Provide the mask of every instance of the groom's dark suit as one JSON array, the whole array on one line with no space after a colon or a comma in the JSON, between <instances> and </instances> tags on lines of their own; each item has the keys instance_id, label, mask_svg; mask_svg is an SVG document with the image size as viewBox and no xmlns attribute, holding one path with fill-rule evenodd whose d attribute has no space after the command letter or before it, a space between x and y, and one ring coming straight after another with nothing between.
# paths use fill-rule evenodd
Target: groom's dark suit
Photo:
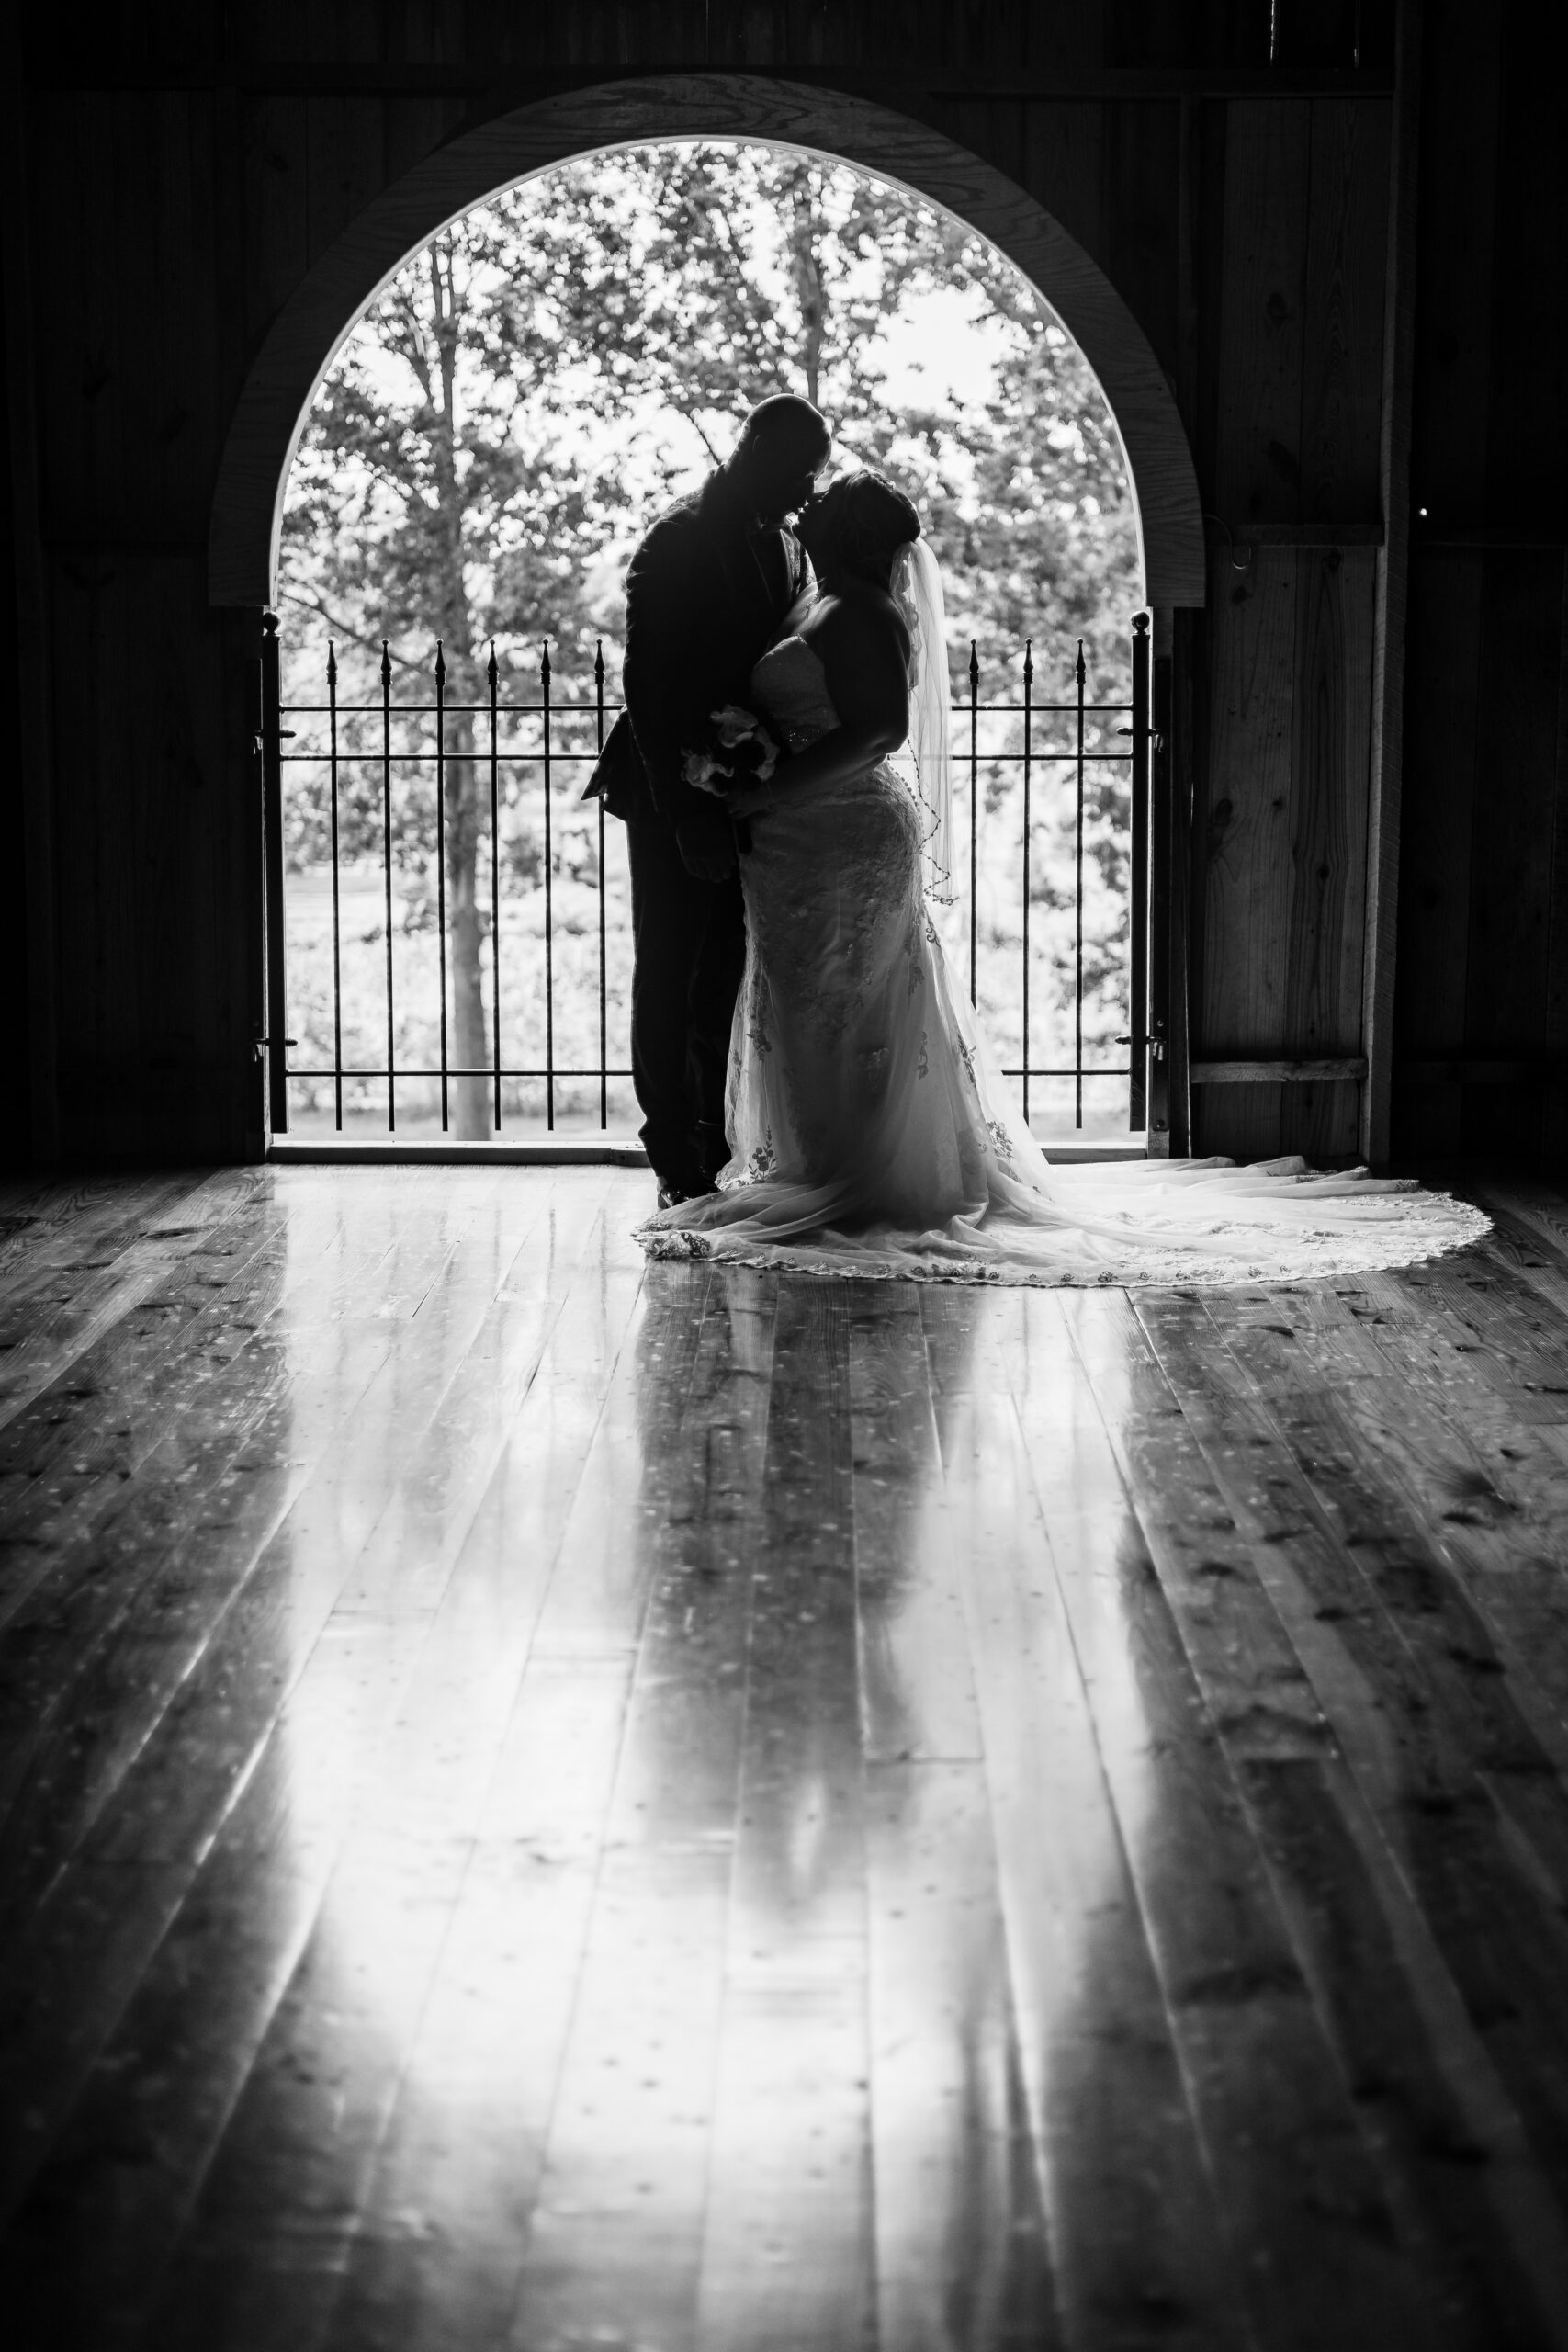
<instances>
[{"instance_id":1,"label":"groom's dark suit","mask_svg":"<svg viewBox=\"0 0 1568 2352\"><path fill-rule=\"evenodd\" d=\"M724 1136L724 1091L732 1015L744 962L744 919L739 876L710 883L690 873L681 848L731 850L731 823L715 798L686 785L680 774L682 752L709 735L711 712L725 701L747 702L750 672L804 586L807 560L788 529L758 527L720 471L656 520L636 550L628 573L625 710L610 734L588 790L627 824L635 942L632 1013L633 1080L644 1118L642 1137L660 1179L687 1191L701 1189L728 1156Z\"/></svg>"}]
</instances>

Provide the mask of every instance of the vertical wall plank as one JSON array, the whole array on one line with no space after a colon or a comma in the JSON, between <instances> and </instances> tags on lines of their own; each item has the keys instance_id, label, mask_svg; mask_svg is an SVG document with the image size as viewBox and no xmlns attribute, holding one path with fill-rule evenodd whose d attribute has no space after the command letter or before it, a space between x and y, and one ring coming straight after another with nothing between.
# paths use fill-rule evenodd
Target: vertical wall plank
<instances>
[{"instance_id":1,"label":"vertical wall plank","mask_svg":"<svg viewBox=\"0 0 1568 2352\"><path fill-rule=\"evenodd\" d=\"M1232 104L1227 125L1223 310L1220 326L1217 468L1214 488L1218 512L1225 520L1297 521L1302 512L1302 403L1306 236L1311 167L1312 108L1309 102L1247 100Z\"/></svg>"},{"instance_id":2,"label":"vertical wall plank","mask_svg":"<svg viewBox=\"0 0 1568 2352\"><path fill-rule=\"evenodd\" d=\"M1561 608L1568 466L1561 428L1562 382L1568 354L1568 204L1560 164L1568 111L1560 78L1542 71L1544 12L1522 6L1475 15L1450 0L1432 0L1424 12L1423 149L1412 465L1412 619L1405 687L1407 843L1403 859L1395 1015L1396 1050L1409 1058L1544 1062L1561 1036L1556 967L1563 928L1552 907L1563 890L1558 771L1565 653ZM1538 1151L1564 1127L1562 1096L1543 1084L1435 1088L1397 1081L1393 1130L1396 1150ZM1444 864L1437 844L1463 842L1463 862Z\"/></svg>"},{"instance_id":3,"label":"vertical wall plank","mask_svg":"<svg viewBox=\"0 0 1568 2352\"><path fill-rule=\"evenodd\" d=\"M1423 21L1421 130L1424 163L1418 219L1410 483L1411 546L1404 714L1404 812L1401 844L1392 1148L1396 1155L1457 1152L1461 1139L1459 1091L1402 1081L1399 1062L1450 1057L1462 1046L1468 937L1469 868L1479 685L1480 568L1473 560L1431 545L1446 529L1477 524L1484 512L1487 396L1500 74L1498 13L1466 11L1458 0L1428 0Z\"/></svg>"},{"instance_id":4,"label":"vertical wall plank","mask_svg":"<svg viewBox=\"0 0 1568 2352\"><path fill-rule=\"evenodd\" d=\"M1547 996L1556 728L1563 563L1561 552L1494 553L1481 565L1481 721L1476 731L1464 1045L1480 1060L1526 1057L1542 1035ZM1536 1085L1467 1089L1461 1148L1487 1154L1533 1153L1540 1144L1541 1088Z\"/></svg>"},{"instance_id":5,"label":"vertical wall plank","mask_svg":"<svg viewBox=\"0 0 1568 2352\"><path fill-rule=\"evenodd\" d=\"M1415 545L1453 525L1479 522L1485 497L1489 376L1500 74L1498 12L1470 10L1458 0L1432 0L1426 12L1423 53L1423 143L1426 158L1418 226L1416 344L1412 479Z\"/></svg>"},{"instance_id":6,"label":"vertical wall plank","mask_svg":"<svg viewBox=\"0 0 1568 2352\"><path fill-rule=\"evenodd\" d=\"M1303 518L1341 523L1379 519L1379 447L1383 372L1383 301L1388 198L1389 107L1381 102L1317 101L1312 107L1310 196L1303 320L1303 379L1301 441Z\"/></svg>"},{"instance_id":7,"label":"vertical wall plank","mask_svg":"<svg viewBox=\"0 0 1568 2352\"><path fill-rule=\"evenodd\" d=\"M1202 875L1202 964L1195 980L1195 1057L1278 1051L1285 1013L1285 970L1292 896L1292 781L1297 637L1297 566L1293 551L1258 549L1243 573L1222 550L1212 562L1207 625L1211 662L1207 768L1193 818L1193 865ZM1199 1089L1194 1101L1194 1149L1249 1159L1277 1150L1280 1089L1228 1086Z\"/></svg>"},{"instance_id":8,"label":"vertical wall plank","mask_svg":"<svg viewBox=\"0 0 1568 2352\"><path fill-rule=\"evenodd\" d=\"M1178 102L1111 109L1109 173L1112 237L1108 261L1111 277L1140 319L1159 361L1172 379L1179 376L1181 345L1179 307L1181 281L1177 243L1181 220L1180 178L1182 157L1181 109Z\"/></svg>"},{"instance_id":9,"label":"vertical wall plank","mask_svg":"<svg viewBox=\"0 0 1568 2352\"><path fill-rule=\"evenodd\" d=\"M332 93L310 97L307 112L306 206L310 258L313 261L336 239L367 201L378 192L386 178L383 142L385 109L379 99Z\"/></svg>"},{"instance_id":10,"label":"vertical wall plank","mask_svg":"<svg viewBox=\"0 0 1568 2352\"><path fill-rule=\"evenodd\" d=\"M1394 1002L1394 1085L1393 1148L1396 1153L1446 1156L1460 1148L1458 1088L1414 1087L1399 1079L1399 1063L1449 1057L1463 1037L1466 990L1472 775L1479 711L1478 654L1481 617L1481 566L1470 558L1419 550L1412 553L1404 719L1404 810L1401 829L1398 964Z\"/></svg>"},{"instance_id":11,"label":"vertical wall plank","mask_svg":"<svg viewBox=\"0 0 1568 2352\"><path fill-rule=\"evenodd\" d=\"M1284 1022L1285 947L1292 894L1291 808L1297 644L1297 560L1293 550L1258 548L1243 571L1222 550L1211 563L1209 616L1213 684L1207 797L1195 815L1205 863L1204 956L1197 1044L1205 1057L1278 1047Z\"/></svg>"},{"instance_id":12,"label":"vertical wall plank","mask_svg":"<svg viewBox=\"0 0 1568 2352\"><path fill-rule=\"evenodd\" d=\"M1560 1065L1568 1059L1568 567L1565 563L1561 604L1557 715L1555 733L1551 919L1549 931L1545 1039L1548 1057ZM1568 1148L1568 1089L1557 1083L1548 1085L1543 1115L1542 1148L1549 1159L1561 1158Z\"/></svg>"},{"instance_id":13,"label":"vertical wall plank","mask_svg":"<svg viewBox=\"0 0 1568 2352\"><path fill-rule=\"evenodd\" d=\"M1394 114L1389 170L1390 205L1384 235L1383 350L1378 481L1385 539L1376 568L1367 876L1368 914L1363 980L1362 1045L1369 1069L1361 1091L1359 1143L1361 1159L1379 1169L1388 1160L1391 1142L1395 982L1404 744L1404 708L1409 597L1411 424L1413 395L1420 131L1421 19L1416 0L1396 0Z\"/></svg>"},{"instance_id":14,"label":"vertical wall plank","mask_svg":"<svg viewBox=\"0 0 1568 2352\"><path fill-rule=\"evenodd\" d=\"M1500 525L1544 524L1561 537L1568 518L1568 443L1563 433L1564 372L1568 366L1568 192L1562 163L1568 149L1568 90L1560 73L1546 68L1540 36L1553 18L1539 9L1517 5L1500 12L1502 73L1490 327L1486 494L1490 520Z\"/></svg>"},{"instance_id":15,"label":"vertical wall plank","mask_svg":"<svg viewBox=\"0 0 1568 2352\"><path fill-rule=\"evenodd\" d=\"M1292 771L1292 891L1287 958L1283 1036L1288 1051L1303 1056L1355 1054L1360 1047L1373 618L1374 560L1369 550L1304 555L1298 567L1296 671ZM1317 1159L1352 1158L1358 1148L1357 1097L1353 1087L1287 1089L1280 1143Z\"/></svg>"},{"instance_id":16,"label":"vertical wall plank","mask_svg":"<svg viewBox=\"0 0 1568 2352\"><path fill-rule=\"evenodd\" d=\"M1091 256L1103 262L1107 253L1107 199L1104 155L1107 109L1100 106L1032 100L1024 110L1021 179L1029 193L1059 220Z\"/></svg>"},{"instance_id":17,"label":"vertical wall plank","mask_svg":"<svg viewBox=\"0 0 1568 2352\"><path fill-rule=\"evenodd\" d=\"M1292 769L1292 856L1294 868L1282 1036L1290 1051L1305 1057L1356 1053L1359 1041L1361 961L1373 562L1368 550L1311 554L1297 566L1297 643Z\"/></svg>"},{"instance_id":18,"label":"vertical wall plank","mask_svg":"<svg viewBox=\"0 0 1568 2352\"><path fill-rule=\"evenodd\" d=\"M17 1106L6 1142L6 1162L52 1161L58 1152L56 889L47 603L40 527L39 432L30 119L17 79L9 76L0 93L0 199L9 229L0 278L4 304L5 390L9 462L6 505L13 559L9 586L14 604L15 757L6 814L16 822L6 913L13 945L8 972L26 991L17 1015L26 1023L26 1101Z\"/></svg>"},{"instance_id":19,"label":"vertical wall plank","mask_svg":"<svg viewBox=\"0 0 1568 2352\"><path fill-rule=\"evenodd\" d=\"M308 141L310 105L305 98L249 93L243 102L245 240L242 285L249 345L254 349L308 265Z\"/></svg>"},{"instance_id":20,"label":"vertical wall plank","mask_svg":"<svg viewBox=\"0 0 1568 2352\"><path fill-rule=\"evenodd\" d=\"M1194 859L1203 874L1200 969L1195 978L1195 1053L1203 1056L1279 1048L1291 902L1291 781L1297 626L1295 561L1292 552L1258 550L1240 571L1224 551L1210 562L1208 761L1193 818ZM1235 101L1224 115L1223 193L1212 184L1206 277L1214 357L1212 379L1213 454L1208 502L1223 522L1299 519L1306 226L1311 167L1311 105ZM1195 1148L1253 1158L1277 1148L1278 1089L1203 1088L1194 1098Z\"/></svg>"},{"instance_id":21,"label":"vertical wall plank","mask_svg":"<svg viewBox=\"0 0 1568 2352\"><path fill-rule=\"evenodd\" d=\"M1355 1054L1360 1050L1373 621L1373 562L1360 553L1258 548L1240 561L1222 545L1212 578L1207 791L1196 842L1204 863L1199 1046L1202 1056ZM1382 280L1389 124L1385 105L1235 102L1226 124L1220 258L1221 319L1213 379L1213 497L1223 525L1376 520L1382 356ZM1302 1147L1317 1158L1346 1159L1356 1150L1356 1096L1338 1085L1310 1090L1204 1088L1198 1098L1200 1148L1253 1154Z\"/></svg>"}]
</instances>

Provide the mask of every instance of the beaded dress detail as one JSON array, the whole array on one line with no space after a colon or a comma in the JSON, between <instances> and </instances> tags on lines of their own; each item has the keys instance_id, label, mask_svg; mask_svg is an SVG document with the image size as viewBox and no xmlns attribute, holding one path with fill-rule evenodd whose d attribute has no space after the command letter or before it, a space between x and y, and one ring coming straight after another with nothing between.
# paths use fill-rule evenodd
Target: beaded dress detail
<instances>
[{"instance_id":1,"label":"beaded dress detail","mask_svg":"<svg viewBox=\"0 0 1568 2352\"><path fill-rule=\"evenodd\" d=\"M1400 1180L1314 1174L1296 1157L1240 1168L1226 1160L1052 1167L1026 1125L952 970L921 891L922 813L896 766L885 761L834 785L779 791L775 806L751 820L752 851L740 860L749 944L730 1051L726 1127L734 1150L716 1196L660 1212L638 1231L650 1257L695 1257L845 1275L1054 1285L1221 1283L1303 1276L1416 1261L1470 1242L1488 1227L1482 1213ZM819 658L799 636L786 635L754 667L750 695L794 751L839 724Z\"/></svg>"}]
</instances>

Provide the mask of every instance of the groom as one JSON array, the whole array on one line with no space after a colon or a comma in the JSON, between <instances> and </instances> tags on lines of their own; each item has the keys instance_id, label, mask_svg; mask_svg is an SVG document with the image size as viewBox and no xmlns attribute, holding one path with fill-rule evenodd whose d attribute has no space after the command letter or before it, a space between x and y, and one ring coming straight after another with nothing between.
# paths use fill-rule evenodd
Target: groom
<instances>
[{"instance_id":1,"label":"groom","mask_svg":"<svg viewBox=\"0 0 1568 2352\"><path fill-rule=\"evenodd\" d=\"M644 1142L658 1181L660 1206L709 1193L729 1152L724 1131L724 1098L732 1014L744 964L745 933L735 829L720 802L682 781L681 754L710 732L709 714L723 702L748 702L750 673L804 587L807 565L788 519L807 499L831 445L828 424L806 400L777 395L750 412L733 454L692 494L667 509L641 540L628 571L624 712L612 730L586 792L627 823L633 913L632 1063Z\"/></svg>"}]
</instances>

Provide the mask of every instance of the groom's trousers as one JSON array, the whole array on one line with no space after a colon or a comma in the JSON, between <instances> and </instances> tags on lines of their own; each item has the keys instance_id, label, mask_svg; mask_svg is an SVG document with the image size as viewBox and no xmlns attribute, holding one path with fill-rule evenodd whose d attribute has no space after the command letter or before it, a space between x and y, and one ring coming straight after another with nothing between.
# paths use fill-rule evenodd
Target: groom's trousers
<instances>
[{"instance_id":1,"label":"groom's trousers","mask_svg":"<svg viewBox=\"0 0 1568 2352\"><path fill-rule=\"evenodd\" d=\"M745 963L744 907L738 873L716 884L694 876L684 865L672 828L657 821L627 823L635 948L631 1022L634 1086L643 1115L641 1137L660 1181L693 1192L710 1182L728 1154L724 1136L725 1091L733 1011Z\"/></svg>"}]
</instances>

